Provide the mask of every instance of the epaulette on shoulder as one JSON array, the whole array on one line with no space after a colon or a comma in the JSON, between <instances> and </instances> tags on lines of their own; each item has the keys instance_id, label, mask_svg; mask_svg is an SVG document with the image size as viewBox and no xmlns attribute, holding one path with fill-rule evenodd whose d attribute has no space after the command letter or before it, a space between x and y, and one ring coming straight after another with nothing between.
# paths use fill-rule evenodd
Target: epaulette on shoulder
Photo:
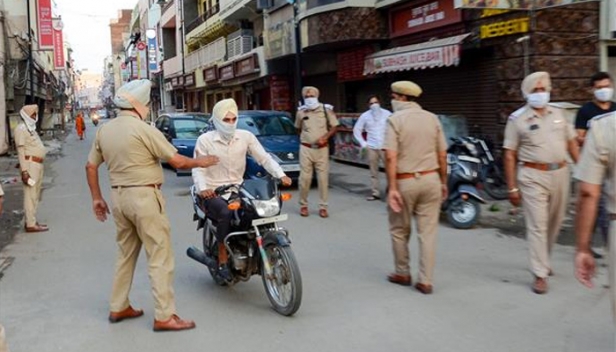
<instances>
[{"instance_id":1,"label":"epaulette on shoulder","mask_svg":"<svg viewBox=\"0 0 616 352\"><path fill-rule=\"evenodd\" d=\"M329 110L333 111L334 107L332 105L328 104L324 104L324 107Z\"/></svg>"},{"instance_id":2,"label":"epaulette on shoulder","mask_svg":"<svg viewBox=\"0 0 616 352\"><path fill-rule=\"evenodd\" d=\"M526 110L526 107L524 106L515 111L509 116L508 120L512 121L517 119L518 118L523 115L523 114Z\"/></svg>"},{"instance_id":3,"label":"epaulette on shoulder","mask_svg":"<svg viewBox=\"0 0 616 352\"><path fill-rule=\"evenodd\" d=\"M301 105L303 106L297 107L299 108L296 110L301 111L307 110L307 106L305 105Z\"/></svg>"}]
</instances>

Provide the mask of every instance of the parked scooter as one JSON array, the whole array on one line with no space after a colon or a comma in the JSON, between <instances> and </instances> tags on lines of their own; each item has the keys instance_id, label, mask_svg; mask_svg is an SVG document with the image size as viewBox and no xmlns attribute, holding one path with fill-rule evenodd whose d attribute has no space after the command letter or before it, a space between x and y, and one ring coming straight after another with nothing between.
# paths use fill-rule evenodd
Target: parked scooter
<instances>
[{"instance_id":1,"label":"parked scooter","mask_svg":"<svg viewBox=\"0 0 616 352\"><path fill-rule=\"evenodd\" d=\"M490 149L485 141L481 139L473 137L462 137L463 141L468 142L467 146L469 149L470 156L478 157L481 161L481 167L479 175L480 181L486 193L494 200L504 200L508 198L508 189L504 173L497 163Z\"/></svg>"},{"instance_id":2,"label":"parked scooter","mask_svg":"<svg viewBox=\"0 0 616 352\"><path fill-rule=\"evenodd\" d=\"M460 229L468 229L475 225L479 218L481 209L479 203L486 203L479 193L476 186L479 182L479 178L481 166L481 159L471 156L468 148L470 143L462 138L452 138L452 145L447 149L448 177L448 185L449 194L447 200L444 201L441 207L442 211L446 212L449 223L454 227Z\"/></svg>"},{"instance_id":3,"label":"parked scooter","mask_svg":"<svg viewBox=\"0 0 616 352\"><path fill-rule=\"evenodd\" d=\"M219 273L218 258L218 244L216 234L216 223L205 214L201 199L194 185L191 189L194 212L193 219L199 223L197 229L203 229L203 251L195 247L188 248L187 255L198 262L206 265L215 283L221 286L232 285L240 281L248 281L252 275L261 275L266 293L275 311L286 316L292 315L299 309L302 298L302 283L300 271L291 247L288 231L277 224L287 219L287 214L281 214L282 202L291 199L290 194L280 192L277 180L268 177L261 179L247 179L240 185L227 185L219 187L214 191L218 196L230 194L228 208L233 211L231 230L224 240L229 256L230 279Z\"/></svg>"}]
</instances>

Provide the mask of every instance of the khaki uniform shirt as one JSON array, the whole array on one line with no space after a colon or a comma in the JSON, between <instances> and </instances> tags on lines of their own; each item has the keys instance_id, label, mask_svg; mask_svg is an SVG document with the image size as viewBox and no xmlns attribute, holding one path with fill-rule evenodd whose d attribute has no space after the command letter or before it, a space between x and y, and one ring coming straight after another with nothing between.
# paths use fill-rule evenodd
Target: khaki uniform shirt
<instances>
[{"instance_id":1,"label":"khaki uniform shirt","mask_svg":"<svg viewBox=\"0 0 616 352\"><path fill-rule=\"evenodd\" d=\"M18 152L19 161L23 171L26 164L25 156L32 156L40 158L44 158L46 154L46 149L37 132L29 132L25 124L21 123L14 129L14 137L16 148Z\"/></svg>"},{"instance_id":2,"label":"khaki uniform shirt","mask_svg":"<svg viewBox=\"0 0 616 352\"><path fill-rule=\"evenodd\" d=\"M121 112L118 117L99 128L88 158L90 164L99 165L105 161L107 165L112 186L146 185L151 184L162 184L164 180L160 160L168 161L178 152L165 138L161 132L154 127L125 112Z\"/></svg>"},{"instance_id":3,"label":"khaki uniform shirt","mask_svg":"<svg viewBox=\"0 0 616 352\"><path fill-rule=\"evenodd\" d=\"M518 160L522 162L551 163L556 163L565 161L568 155L568 142L576 137L576 133L572 124L565 118L560 109L554 107L548 106L546 116L540 117L534 110L526 106L514 112L509 118L505 130L505 138L503 148L515 151L517 151Z\"/></svg>"},{"instance_id":4,"label":"khaki uniform shirt","mask_svg":"<svg viewBox=\"0 0 616 352\"><path fill-rule=\"evenodd\" d=\"M214 189L217 187L228 184L241 184L246 166L246 155L249 154L272 175L277 178L281 178L285 176L284 172L277 162L273 160L272 156L267 153L258 140L251 132L243 130L236 130L234 138L229 142L223 140L218 131L212 131L201 135L198 139L195 148L195 157L211 155L219 157L219 163L206 168L195 168L192 172L194 182L200 192L209 189Z\"/></svg>"},{"instance_id":5,"label":"khaki uniform shirt","mask_svg":"<svg viewBox=\"0 0 616 352\"><path fill-rule=\"evenodd\" d=\"M574 177L579 180L590 184L601 185L606 179L604 190L607 195L607 208L609 213L616 214L616 113L609 113L611 114L601 115L590 121L590 130L586 137L584 146L580 160L575 169Z\"/></svg>"},{"instance_id":6,"label":"khaki uniform shirt","mask_svg":"<svg viewBox=\"0 0 616 352\"><path fill-rule=\"evenodd\" d=\"M4 192L0 184L0 197L3 196L4 196Z\"/></svg>"},{"instance_id":7,"label":"khaki uniform shirt","mask_svg":"<svg viewBox=\"0 0 616 352\"><path fill-rule=\"evenodd\" d=\"M384 143L382 148L388 150L397 152L398 163L396 173L410 173L435 170L439 169L438 154L440 152L446 151L447 147L441 123L436 115L422 109L421 106L413 102L409 102L405 104L403 109L395 112L389 117L386 129Z\"/></svg>"},{"instance_id":8,"label":"khaki uniform shirt","mask_svg":"<svg viewBox=\"0 0 616 352\"><path fill-rule=\"evenodd\" d=\"M317 143L318 139L327 134L330 129L339 125L339 123L335 114L329 105L325 104L321 104L319 107L313 110L309 110L304 106L299 108L296 114L295 127L299 129L301 128L300 141L302 143L312 144Z\"/></svg>"}]
</instances>

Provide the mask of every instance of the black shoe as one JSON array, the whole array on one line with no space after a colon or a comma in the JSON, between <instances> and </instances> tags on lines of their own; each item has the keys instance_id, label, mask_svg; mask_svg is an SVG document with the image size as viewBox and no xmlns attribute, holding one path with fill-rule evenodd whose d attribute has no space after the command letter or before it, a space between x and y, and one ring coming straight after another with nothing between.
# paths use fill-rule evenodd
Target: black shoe
<instances>
[{"instance_id":1,"label":"black shoe","mask_svg":"<svg viewBox=\"0 0 616 352\"><path fill-rule=\"evenodd\" d=\"M232 281L232 275L230 269L229 269L227 264L223 264L219 266L218 271L218 275L223 279L227 281Z\"/></svg>"},{"instance_id":2,"label":"black shoe","mask_svg":"<svg viewBox=\"0 0 616 352\"><path fill-rule=\"evenodd\" d=\"M380 200L380 196L376 195L373 195L366 198L367 201L371 201Z\"/></svg>"}]
</instances>

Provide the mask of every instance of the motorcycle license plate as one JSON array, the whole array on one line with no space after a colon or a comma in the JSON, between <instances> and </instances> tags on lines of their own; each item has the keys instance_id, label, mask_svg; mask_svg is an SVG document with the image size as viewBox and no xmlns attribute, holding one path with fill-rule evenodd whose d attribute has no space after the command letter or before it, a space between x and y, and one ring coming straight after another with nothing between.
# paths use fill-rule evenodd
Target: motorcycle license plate
<instances>
[{"instance_id":1,"label":"motorcycle license plate","mask_svg":"<svg viewBox=\"0 0 616 352\"><path fill-rule=\"evenodd\" d=\"M253 220L252 223L253 226L259 226L264 224L273 223L281 221L284 221L288 219L288 214L282 214L277 216L273 217L258 219Z\"/></svg>"}]
</instances>

